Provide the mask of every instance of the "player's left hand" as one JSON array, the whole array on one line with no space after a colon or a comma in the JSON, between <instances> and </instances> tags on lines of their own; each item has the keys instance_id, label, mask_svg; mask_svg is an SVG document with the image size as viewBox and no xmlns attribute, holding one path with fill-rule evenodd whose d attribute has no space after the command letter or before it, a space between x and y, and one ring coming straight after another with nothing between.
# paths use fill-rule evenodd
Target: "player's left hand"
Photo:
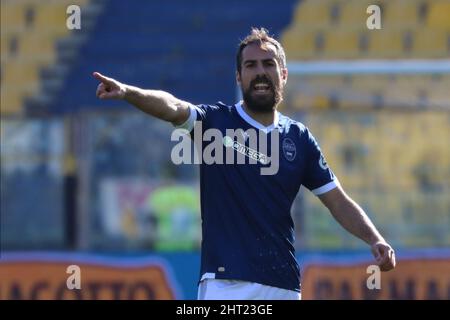
<instances>
[{"instance_id":1,"label":"player's left hand","mask_svg":"<svg viewBox=\"0 0 450 320\"><path fill-rule=\"evenodd\" d=\"M380 242L377 242L371 246L371 250L381 271L388 271L394 268L396 265L395 253L391 246L387 243L382 241L378 241Z\"/></svg>"}]
</instances>

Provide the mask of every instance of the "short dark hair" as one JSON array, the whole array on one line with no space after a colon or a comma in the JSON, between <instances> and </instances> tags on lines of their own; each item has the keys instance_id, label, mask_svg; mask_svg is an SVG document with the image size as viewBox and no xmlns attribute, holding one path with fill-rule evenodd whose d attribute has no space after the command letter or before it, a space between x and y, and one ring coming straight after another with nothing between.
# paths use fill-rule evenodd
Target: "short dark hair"
<instances>
[{"instance_id":1,"label":"short dark hair","mask_svg":"<svg viewBox=\"0 0 450 320\"><path fill-rule=\"evenodd\" d=\"M242 55L244 48L250 44L254 43L258 43L265 49L266 42L275 46L276 50L276 58L281 67L284 68L286 67L286 56L284 50L282 46L274 37L269 35L268 29L262 28L258 29L253 27L251 30L250 34L245 37L245 39L240 42L237 53L236 59L237 69L238 73L241 73Z\"/></svg>"}]
</instances>

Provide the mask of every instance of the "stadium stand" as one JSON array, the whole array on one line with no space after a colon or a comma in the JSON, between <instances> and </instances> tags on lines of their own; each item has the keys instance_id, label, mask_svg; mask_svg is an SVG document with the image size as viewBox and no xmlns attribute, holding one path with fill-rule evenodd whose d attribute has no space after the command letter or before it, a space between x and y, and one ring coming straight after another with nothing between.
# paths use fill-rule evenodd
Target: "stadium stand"
<instances>
[{"instance_id":1,"label":"stadium stand","mask_svg":"<svg viewBox=\"0 0 450 320\"><path fill-rule=\"evenodd\" d=\"M382 9L382 29L371 31L366 28L366 9L373 1L342 1L320 0L318 1L300 1L297 5L293 21L283 34L283 42L291 60L328 59L444 59L450 56L450 22L448 18L450 14L449 1L434 1L375 1ZM417 82L420 86L409 87L401 85L397 86L395 79L383 81L378 75L374 81L372 76L354 74L351 80L333 84L333 90L326 90L329 86L325 83L323 92L317 92L317 97L310 91L308 100L317 103L317 108L336 107L336 102L336 91L356 91L367 94L366 99L358 99L366 106L379 107L388 99L387 103L402 104L397 102L410 99L417 96L412 103L420 106L418 102L432 95L434 101L444 101L435 97L442 91L433 89L446 85L440 83L439 77L418 76ZM328 81L321 76L314 80L315 76L310 76L305 86ZM346 106L355 106L354 101L349 98L339 105ZM407 100L404 105L412 102ZM408 75L403 79L409 79Z\"/></svg>"},{"instance_id":2,"label":"stadium stand","mask_svg":"<svg viewBox=\"0 0 450 320\"><path fill-rule=\"evenodd\" d=\"M68 0L1 0L1 116L78 116L80 111L116 111L123 108L123 103L96 100L93 91L98 82L90 77L93 70L138 86L167 90L179 97L196 103L233 102L236 97L234 56L238 40L246 34L251 26L263 26L282 39L289 61L358 61L391 59L400 61L422 59L440 61L450 58L450 1L440 0L310 0L258 1L262 8L255 17L255 3L235 0L214 2L203 0L189 2L181 0L129 1L112 0L77 1L82 7L82 30L69 31L65 26ZM418 74L384 73L371 74L347 73L301 75L291 72L289 78L283 112L296 115L312 129L342 183L397 244L408 246L449 245L450 238L444 228L449 226L450 152L448 141L450 134L449 97L450 77L448 73L424 73ZM162 142L168 135L167 127L136 116L116 114L74 119L82 129L74 134L90 157L89 186L98 192L97 181L109 176L144 175L160 178L164 176L193 179L191 170L179 170L167 165L170 146ZM306 200L304 210L307 214L304 246L323 247L356 246L357 240L352 240L325 215L317 202ZM18 216L24 218L31 205L16 206L16 190L34 190L47 183L55 189L60 185L41 172L40 160L33 161L35 170L29 175L10 171L1 182L9 201L4 208L21 212ZM382 30L366 29L367 7L377 3L382 9ZM105 240L98 223L98 199L93 196L91 205L94 209L94 237ZM142 138L135 135L136 128L155 136L154 143L141 149ZM58 202L58 208L39 210L57 216L62 205ZM80 159L76 160L70 171L74 172ZM139 153L140 157L132 158L125 155ZM27 154L17 162L29 160ZM409 234L404 225L413 226ZM147 159L158 159L150 165ZM430 142L429 135L437 138Z\"/></svg>"},{"instance_id":3,"label":"stadium stand","mask_svg":"<svg viewBox=\"0 0 450 320\"><path fill-rule=\"evenodd\" d=\"M127 2L127 10L122 10L122 2L118 0L111 0L106 2L91 31L85 35L86 41L79 50L77 59L71 64L61 89L55 93L53 102L40 107L51 113L65 113L79 110L103 107L103 103L92 99L91 95L79 95L79 92L86 92L96 85L95 79L90 79L92 71L96 70L138 86L167 90L180 97L197 103L204 102L213 103L219 100L231 102L235 99L236 91L234 75L235 65L235 51L239 40L247 33L251 26L266 26L274 35L279 35L289 22L295 2L290 0L283 1L281 5L272 1L263 0L258 4L265 8L258 16L248 19L254 9L253 4L238 1L222 2L198 1L194 4L180 0L144 2L133 0ZM119 107L121 103L111 103L112 107ZM119 21L127 21L126 25Z\"/></svg>"},{"instance_id":4,"label":"stadium stand","mask_svg":"<svg viewBox=\"0 0 450 320\"><path fill-rule=\"evenodd\" d=\"M60 64L57 47L61 40L72 35L66 25L67 16L66 9L73 2L66 0L59 1L53 0L46 1L30 0L22 0L14 1L6 0L2 1L1 32L2 43L1 48L2 92L2 107L1 111L3 115L24 115L36 112L28 112L25 107L27 100L41 93L46 86L45 75L46 71L56 67ZM82 6L87 20L89 22L89 10L87 0L77 1L77 5ZM84 23L88 27L88 22Z\"/></svg>"},{"instance_id":5,"label":"stadium stand","mask_svg":"<svg viewBox=\"0 0 450 320\"><path fill-rule=\"evenodd\" d=\"M444 196L450 189L450 151L448 145L450 122L449 77L448 73L402 73L386 72L368 73L348 72L331 74L325 71L306 74L290 73L285 108L300 113L306 123L318 137L328 159L344 185L355 197L395 243L412 246L428 246L439 243L445 243L446 233L444 225L448 228L450 207L448 197ZM289 61L325 60L332 61L364 61L368 59L406 61L412 59L444 60L450 58L450 1L413 0L385 1L352 0L348 1L332 0L298 1L292 23L283 33L282 39ZM307 222L310 227L308 239L310 245L321 247L339 246L344 241L350 241L349 245L358 245L341 234L338 238L326 234L336 234L336 226L326 221L326 215L317 214ZM380 5L382 30L370 30L366 27L367 7L372 4ZM311 199L304 211L321 211L319 203ZM429 136L437 138L430 141ZM411 233L406 226L411 226Z\"/></svg>"},{"instance_id":6,"label":"stadium stand","mask_svg":"<svg viewBox=\"0 0 450 320\"><path fill-rule=\"evenodd\" d=\"M384 112L351 111L325 111L311 112L305 115L304 121L317 137L326 156L343 185L362 205L388 235L400 245L423 246L445 242L444 238L448 232L450 205L448 194L450 175L450 152L447 139L450 135L450 114L442 111L403 111L392 109ZM320 235L313 242L325 246L329 242L320 242ZM336 226L330 223L328 232L335 233ZM399 232L409 225L414 230L410 232ZM320 206L316 200L309 200L315 205ZM310 231L312 238L316 237L314 231ZM440 138L430 141L429 136ZM428 239L424 238L424 234L428 234Z\"/></svg>"}]
</instances>

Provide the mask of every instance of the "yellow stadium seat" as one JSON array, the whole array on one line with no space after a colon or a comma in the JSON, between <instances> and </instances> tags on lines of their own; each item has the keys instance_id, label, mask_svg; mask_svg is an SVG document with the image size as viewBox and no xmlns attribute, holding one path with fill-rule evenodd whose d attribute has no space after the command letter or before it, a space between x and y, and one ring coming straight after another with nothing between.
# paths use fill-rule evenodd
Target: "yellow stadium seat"
<instances>
[{"instance_id":1,"label":"yellow stadium seat","mask_svg":"<svg viewBox=\"0 0 450 320\"><path fill-rule=\"evenodd\" d=\"M353 78L352 85L355 89L356 90L362 90L370 92L374 92L383 90L389 86L389 78L385 75L366 75L360 74L362 75L354 75Z\"/></svg>"},{"instance_id":2,"label":"yellow stadium seat","mask_svg":"<svg viewBox=\"0 0 450 320\"><path fill-rule=\"evenodd\" d=\"M389 30L383 29L381 30L375 30L368 32L369 36L369 43L368 56L375 59L392 58L399 58L403 57L405 52L404 47L404 32L401 30Z\"/></svg>"},{"instance_id":3,"label":"yellow stadium seat","mask_svg":"<svg viewBox=\"0 0 450 320\"><path fill-rule=\"evenodd\" d=\"M308 84L308 85L318 89L323 88L334 89L343 86L345 81L344 78L340 75L312 75L306 80Z\"/></svg>"},{"instance_id":4,"label":"yellow stadium seat","mask_svg":"<svg viewBox=\"0 0 450 320\"><path fill-rule=\"evenodd\" d=\"M17 114L21 112L23 92L13 87L8 87L2 84L1 91L2 92L1 97L1 109L0 111L2 115Z\"/></svg>"},{"instance_id":5,"label":"yellow stadium seat","mask_svg":"<svg viewBox=\"0 0 450 320\"><path fill-rule=\"evenodd\" d=\"M440 29L450 31L450 1L446 0L438 0L429 2L430 7L427 19L427 26L428 26L434 29Z\"/></svg>"},{"instance_id":6,"label":"yellow stadium seat","mask_svg":"<svg viewBox=\"0 0 450 320\"><path fill-rule=\"evenodd\" d=\"M290 103L292 107L293 108L297 110L305 110L312 107L312 101L310 96L306 95L302 92L297 91L296 93L291 96L291 100Z\"/></svg>"},{"instance_id":7,"label":"yellow stadium seat","mask_svg":"<svg viewBox=\"0 0 450 320\"><path fill-rule=\"evenodd\" d=\"M437 83L435 85L439 86L440 87L444 87L449 88L450 86L450 74L448 73L446 74L442 74L438 79Z\"/></svg>"},{"instance_id":8,"label":"yellow stadium seat","mask_svg":"<svg viewBox=\"0 0 450 320\"><path fill-rule=\"evenodd\" d=\"M24 98L28 97L38 92L39 84L36 82L31 82L27 84L20 84L16 86L12 86L4 84L3 83L1 89L2 93L1 109L1 114L21 114L22 110Z\"/></svg>"},{"instance_id":9,"label":"yellow stadium seat","mask_svg":"<svg viewBox=\"0 0 450 320\"><path fill-rule=\"evenodd\" d=\"M23 33L19 39L19 51L21 57L27 57L27 59L36 61L40 61L44 63L48 63L54 60L55 54L54 45L56 38L44 33Z\"/></svg>"},{"instance_id":10,"label":"yellow stadium seat","mask_svg":"<svg viewBox=\"0 0 450 320\"><path fill-rule=\"evenodd\" d=\"M3 64L4 60L5 59L9 56L9 50L10 42L12 35L10 34L2 33L1 38L0 49L1 47L1 60Z\"/></svg>"},{"instance_id":11,"label":"yellow stadium seat","mask_svg":"<svg viewBox=\"0 0 450 320\"><path fill-rule=\"evenodd\" d=\"M412 54L411 52L413 58L448 58L450 55L450 31L436 30L429 28L425 28L416 30L413 35L413 43ZM448 19L450 20L450 14Z\"/></svg>"},{"instance_id":12,"label":"yellow stadium seat","mask_svg":"<svg viewBox=\"0 0 450 320\"><path fill-rule=\"evenodd\" d=\"M432 87L428 90L427 95L427 101L429 105L429 107L434 108L438 108L444 110L449 110L450 108L450 98L449 87L445 88L434 88Z\"/></svg>"},{"instance_id":13,"label":"yellow stadium seat","mask_svg":"<svg viewBox=\"0 0 450 320\"><path fill-rule=\"evenodd\" d=\"M329 25L330 21L330 6L331 2L326 0L316 0L312 1L302 1L298 4L294 14L294 23L298 25L306 25L309 27L321 27Z\"/></svg>"},{"instance_id":14,"label":"yellow stadium seat","mask_svg":"<svg viewBox=\"0 0 450 320\"><path fill-rule=\"evenodd\" d=\"M382 16L382 27L388 28L397 27L416 27L418 24L419 13L418 12L419 7L418 5L418 1L408 0L398 0L394 1L386 2L386 6L385 11Z\"/></svg>"},{"instance_id":15,"label":"yellow stadium seat","mask_svg":"<svg viewBox=\"0 0 450 320\"><path fill-rule=\"evenodd\" d=\"M1 9L1 32L16 31L24 28L25 24L25 5L22 3L6 2L2 2Z\"/></svg>"},{"instance_id":16,"label":"yellow stadium seat","mask_svg":"<svg viewBox=\"0 0 450 320\"><path fill-rule=\"evenodd\" d=\"M394 87L401 91L407 90L408 91L426 90L428 86L431 81L431 76L429 75L413 74L411 75L398 75L394 81L392 81L392 83L391 87Z\"/></svg>"},{"instance_id":17,"label":"yellow stadium seat","mask_svg":"<svg viewBox=\"0 0 450 320\"><path fill-rule=\"evenodd\" d=\"M286 51L287 59L295 60L300 59L313 59L316 53L315 46L315 33L311 31L296 29L290 29L283 35L282 39L282 43Z\"/></svg>"},{"instance_id":18,"label":"yellow stadium seat","mask_svg":"<svg viewBox=\"0 0 450 320\"><path fill-rule=\"evenodd\" d=\"M374 101L374 94L376 93L366 90L357 90L348 88L344 91L340 92L340 104L339 102L341 108L349 108L357 110L366 110L371 108L375 106Z\"/></svg>"},{"instance_id":19,"label":"yellow stadium seat","mask_svg":"<svg viewBox=\"0 0 450 320\"><path fill-rule=\"evenodd\" d=\"M340 11L339 26L342 28L355 28L360 30L362 29L366 29L366 23L369 16L367 13L367 7L374 3L374 1L368 0L351 0L347 1L341 1Z\"/></svg>"},{"instance_id":20,"label":"yellow stadium seat","mask_svg":"<svg viewBox=\"0 0 450 320\"><path fill-rule=\"evenodd\" d=\"M323 54L323 57L331 59L351 58L355 58L359 56L359 34L358 32L340 29L328 31L325 35L325 46Z\"/></svg>"},{"instance_id":21,"label":"yellow stadium seat","mask_svg":"<svg viewBox=\"0 0 450 320\"><path fill-rule=\"evenodd\" d=\"M68 16L66 12L66 6L63 2L62 4L54 5L39 6L36 10L35 25L38 28L51 29L56 31L59 30L63 32L67 31L66 25L66 21Z\"/></svg>"},{"instance_id":22,"label":"yellow stadium seat","mask_svg":"<svg viewBox=\"0 0 450 320\"><path fill-rule=\"evenodd\" d=\"M332 107L331 102L329 98L329 96L322 94L315 94L313 100L312 107L319 110L322 109L327 109L331 107Z\"/></svg>"},{"instance_id":23,"label":"yellow stadium seat","mask_svg":"<svg viewBox=\"0 0 450 320\"><path fill-rule=\"evenodd\" d=\"M2 66L2 83L11 88L19 88L24 87L29 88L33 86L33 84L37 82L39 78L39 67L38 63L21 60L13 60Z\"/></svg>"},{"instance_id":24,"label":"yellow stadium seat","mask_svg":"<svg viewBox=\"0 0 450 320\"><path fill-rule=\"evenodd\" d=\"M394 87L386 89L383 94L384 100L384 105L387 107L399 107L408 109L409 108L416 108L419 104L419 95L417 91L413 90L400 90L394 86Z\"/></svg>"},{"instance_id":25,"label":"yellow stadium seat","mask_svg":"<svg viewBox=\"0 0 450 320\"><path fill-rule=\"evenodd\" d=\"M295 109L305 110L310 109L323 109L329 107L329 101L327 96L322 94L307 92L298 90L292 98L293 99L292 104Z\"/></svg>"}]
</instances>

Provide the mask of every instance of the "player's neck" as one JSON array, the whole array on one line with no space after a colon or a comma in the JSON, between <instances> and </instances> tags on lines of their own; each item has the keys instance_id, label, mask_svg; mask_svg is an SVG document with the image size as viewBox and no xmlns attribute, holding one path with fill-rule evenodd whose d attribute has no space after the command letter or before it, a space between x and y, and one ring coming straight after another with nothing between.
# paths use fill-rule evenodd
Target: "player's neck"
<instances>
[{"instance_id":1,"label":"player's neck","mask_svg":"<svg viewBox=\"0 0 450 320\"><path fill-rule=\"evenodd\" d=\"M242 105L244 111L254 120L263 125L267 127L268 126L272 125L274 122L276 110L274 110L271 112L264 113L262 112L257 112L253 111L246 106L245 101Z\"/></svg>"}]
</instances>

